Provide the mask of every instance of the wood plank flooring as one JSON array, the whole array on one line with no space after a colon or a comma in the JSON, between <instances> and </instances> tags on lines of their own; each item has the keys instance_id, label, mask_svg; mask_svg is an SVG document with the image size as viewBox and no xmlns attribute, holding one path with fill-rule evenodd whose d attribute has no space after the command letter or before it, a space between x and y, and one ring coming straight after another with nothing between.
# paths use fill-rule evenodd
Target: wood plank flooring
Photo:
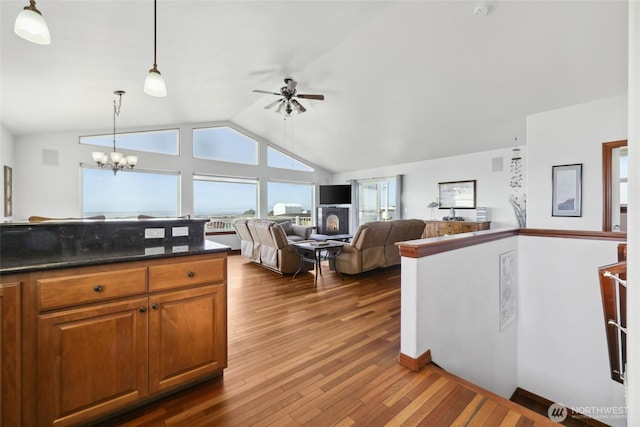
<instances>
[{"instance_id":1,"label":"wood plank flooring","mask_svg":"<svg viewBox=\"0 0 640 427\"><path fill-rule=\"evenodd\" d=\"M131 426L388 426L531 426L554 425L548 419L453 376L430 364L417 374L398 364L400 332L400 267L395 267L341 279L325 266L317 287L313 288L313 273L306 273L294 279L271 272L236 255L229 256L228 320L229 366L222 376L100 424Z\"/></svg>"}]
</instances>

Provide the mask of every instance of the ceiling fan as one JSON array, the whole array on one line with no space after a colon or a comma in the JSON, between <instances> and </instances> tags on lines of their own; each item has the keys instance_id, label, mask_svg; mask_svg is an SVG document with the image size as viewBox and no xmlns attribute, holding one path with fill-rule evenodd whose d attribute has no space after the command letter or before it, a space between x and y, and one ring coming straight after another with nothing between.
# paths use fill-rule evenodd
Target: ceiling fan
<instances>
[{"instance_id":1,"label":"ceiling fan","mask_svg":"<svg viewBox=\"0 0 640 427\"><path fill-rule=\"evenodd\" d=\"M264 109L269 109L277 105L276 113L280 113L284 112L289 117L293 111L297 111L298 113L302 113L306 111L306 108L300 104L296 98L319 100L324 100L324 95L312 94L298 94L296 89L297 83L292 77L284 77L285 86L280 87L280 93L276 92L260 90L253 90L253 92L271 94L281 96L281 98L265 106Z\"/></svg>"}]
</instances>

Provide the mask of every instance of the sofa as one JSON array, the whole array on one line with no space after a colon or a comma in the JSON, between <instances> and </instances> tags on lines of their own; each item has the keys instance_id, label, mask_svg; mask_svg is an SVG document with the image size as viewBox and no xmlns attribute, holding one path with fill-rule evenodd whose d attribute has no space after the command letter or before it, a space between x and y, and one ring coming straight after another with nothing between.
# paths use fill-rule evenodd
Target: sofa
<instances>
[{"instance_id":1,"label":"sofa","mask_svg":"<svg viewBox=\"0 0 640 427\"><path fill-rule=\"evenodd\" d=\"M315 227L309 227L294 225L287 221L276 221L264 219L243 219L234 220L233 226L240 241L240 251L242 256L258 264L277 272L285 274L294 274L300 266L300 258L291 245L294 242L307 240ZM302 269L310 270L314 265L306 262Z\"/></svg>"},{"instance_id":2,"label":"sofa","mask_svg":"<svg viewBox=\"0 0 640 427\"><path fill-rule=\"evenodd\" d=\"M395 244L397 242L418 239L422 236L425 226L425 221L417 219L398 219L400 220L370 222L359 226L350 243L344 244L343 252L335 260L336 269L341 273L348 274L356 274L371 270L400 264L401 260L399 249Z\"/></svg>"}]
</instances>

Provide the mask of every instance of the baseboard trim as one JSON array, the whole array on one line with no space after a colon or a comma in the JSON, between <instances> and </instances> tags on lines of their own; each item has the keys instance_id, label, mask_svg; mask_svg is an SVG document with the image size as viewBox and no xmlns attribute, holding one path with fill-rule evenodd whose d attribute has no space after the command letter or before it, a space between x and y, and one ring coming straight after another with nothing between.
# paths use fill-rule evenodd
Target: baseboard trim
<instances>
[{"instance_id":1,"label":"baseboard trim","mask_svg":"<svg viewBox=\"0 0 640 427\"><path fill-rule=\"evenodd\" d=\"M513 393L510 400L526 407L527 406L522 404L520 398L527 399L543 406L548 409L554 402L536 394L518 387ZM595 419L591 418L572 410L571 408L567 408L568 412L568 418L577 419L584 425L596 427L609 427L608 425Z\"/></svg>"},{"instance_id":2,"label":"baseboard trim","mask_svg":"<svg viewBox=\"0 0 640 427\"><path fill-rule=\"evenodd\" d=\"M431 357L430 350L428 350L417 358L413 358L402 353L399 354L398 362L403 366L414 371L420 371L423 367L432 362Z\"/></svg>"}]
</instances>

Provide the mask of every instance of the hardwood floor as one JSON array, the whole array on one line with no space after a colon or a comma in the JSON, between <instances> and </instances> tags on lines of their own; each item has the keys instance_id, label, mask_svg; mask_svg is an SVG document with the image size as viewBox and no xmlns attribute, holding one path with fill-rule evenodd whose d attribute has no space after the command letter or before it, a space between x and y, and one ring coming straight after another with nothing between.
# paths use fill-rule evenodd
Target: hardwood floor
<instances>
[{"instance_id":1,"label":"hardwood floor","mask_svg":"<svg viewBox=\"0 0 640 427\"><path fill-rule=\"evenodd\" d=\"M325 266L317 287L313 289L313 273L307 273L294 279L271 272L233 254L229 259L228 322L229 366L222 376L101 424L132 426L282 426L286 425L329 426L423 425L428 426L529 426L552 425L548 418L537 414L455 377L431 364L416 374L397 363L400 335L400 268L396 267L354 276L345 276L343 281Z\"/></svg>"}]
</instances>

